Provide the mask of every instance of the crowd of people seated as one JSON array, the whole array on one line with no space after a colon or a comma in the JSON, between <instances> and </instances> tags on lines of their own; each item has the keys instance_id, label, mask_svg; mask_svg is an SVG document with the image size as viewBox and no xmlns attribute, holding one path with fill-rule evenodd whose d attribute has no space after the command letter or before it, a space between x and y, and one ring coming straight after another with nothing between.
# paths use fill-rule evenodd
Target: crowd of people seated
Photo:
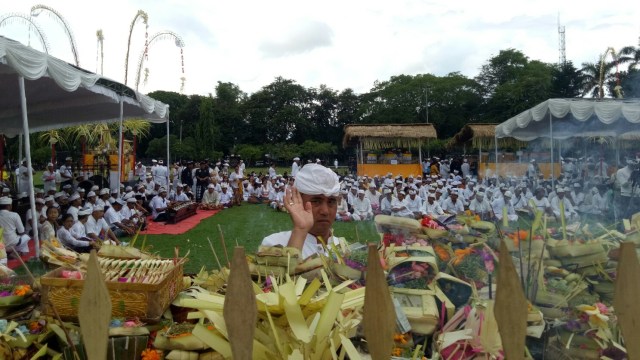
<instances>
[{"instance_id":1,"label":"crowd of people seated","mask_svg":"<svg viewBox=\"0 0 640 360\"><path fill-rule=\"evenodd\" d=\"M10 197L9 188L3 188L0 200L0 222L6 249L19 255L27 251L33 227L37 226L40 240L48 240L55 237L66 247L84 253L104 242L120 243L120 238L129 236L146 227L148 218L154 221L165 221L170 204L190 201L198 203L200 209L210 210L223 209L246 204L265 204L278 211L285 211L284 197L286 189L295 184L295 176L303 165L297 156L293 161L290 173L278 174L272 163L265 173L245 173L245 164L241 159L232 165L227 161L214 163L204 160L199 162L187 161L167 167L160 161L153 160L149 173L142 163L137 163L135 173L139 181L133 186L120 185L119 189L93 187L87 191L66 180L60 183L60 192L56 189L52 163L43 176L45 189L35 189L35 210L37 217L35 223L31 211L27 211L25 225L12 207L16 200ZM480 179L469 171L466 159L461 160L461 170L452 170L447 159L431 158L423 163L423 174L404 176L391 174L368 176L347 175L340 177L340 198L336 215L337 221L368 221L378 214L418 219L425 216L434 217L471 212L486 220L501 220L506 216L508 221L517 221L519 216L529 216L539 210L559 220L563 211L565 220L571 221L583 215L612 216L612 209L617 208L620 217L627 217L638 209L635 198L640 192L636 185L639 176L640 158L629 159L625 166L608 176L577 171L574 166L563 166L561 174L555 179L545 178L532 159L525 176L515 177L484 176Z\"/></svg>"}]
</instances>

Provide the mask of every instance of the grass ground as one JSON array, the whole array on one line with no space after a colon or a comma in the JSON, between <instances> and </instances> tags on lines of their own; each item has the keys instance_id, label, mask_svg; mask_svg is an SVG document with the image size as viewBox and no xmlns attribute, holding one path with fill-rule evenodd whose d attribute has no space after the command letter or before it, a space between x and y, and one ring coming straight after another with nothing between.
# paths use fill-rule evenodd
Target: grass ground
<instances>
[{"instance_id":1,"label":"grass ground","mask_svg":"<svg viewBox=\"0 0 640 360\"><path fill-rule=\"evenodd\" d=\"M190 259L185 268L185 272L197 272L203 265L208 269L217 268L216 262L207 240L210 239L221 263L226 261L217 225L221 227L229 255L236 244L244 246L248 254L254 253L265 236L277 232L290 230L291 222L288 214L277 212L265 205L245 205L224 210L202 221L198 226L184 234L178 235L147 235L145 246L151 246L153 251L163 257L172 257L176 246L180 248L180 254L184 255L188 250ZM334 227L335 236L345 237L349 242L361 241L359 242L377 241L379 238L372 220L367 222L335 222ZM135 246L141 246L145 237L140 235Z\"/></svg>"}]
</instances>

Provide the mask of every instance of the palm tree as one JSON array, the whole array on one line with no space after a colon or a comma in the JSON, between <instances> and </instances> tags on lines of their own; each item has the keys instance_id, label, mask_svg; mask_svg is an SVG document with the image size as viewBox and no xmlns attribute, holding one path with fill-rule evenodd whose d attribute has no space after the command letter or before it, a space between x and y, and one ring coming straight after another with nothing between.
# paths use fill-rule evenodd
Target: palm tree
<instances>
[{"instance_id":1,"label":"palm tree","mask_svg":"<svg viewBox=\"0 0 640 360\"><path fill-rule=\"evenodd\" d=\"M618 63L621 64L629 63L629 69L633 70L640 65L640 46L638 47L630 46L626 46L621 49L619 53Z\"/></svg>"},{"instance_id":2,"label":"palm tree","mask_svg":"<svg viewBox=\"0 0 640 360\"><path fill-rule=\"evenodd\" d=\"M602 59L600 59L596 62L589 62L583 63L581 71L584 79L582 91L582 97L587 97L600 98L604 97L605 84L616 79L615 68L615 62L607 63L602 64ZM601 76L603 80L602 85L600 81Z\"/></svg>"}]
</instances>

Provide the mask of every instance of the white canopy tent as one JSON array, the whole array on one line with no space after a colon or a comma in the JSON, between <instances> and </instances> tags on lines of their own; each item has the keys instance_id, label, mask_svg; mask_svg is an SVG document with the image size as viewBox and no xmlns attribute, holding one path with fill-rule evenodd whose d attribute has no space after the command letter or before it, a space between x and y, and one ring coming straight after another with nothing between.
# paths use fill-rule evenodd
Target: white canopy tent
<instances>
[{"instance_id":1,"label":"white canopy tent","mask_svg":"<svg viewBox=\"0 0 640 360\"><path fill-rule=\"evenodd\" d=\"M131 118L143 118L156 123L166 123L168 133L169 106L139 93L124 85L87 71L12 40L0 36L0 132L9 137L17 135L89 123L121 121ZM33 218L37 219L35 212L35 201L33 189L33 176L29 171L29 181L32 186L29 195ZM32 169L29 136L25 136L25 151L28 168ZM39 245L37 227L33 227L36 244L36 251L39 256ZM122 151L122 136L120 136L120 154ZM169 150L167 146L167 164L169 164ZM123 166L119 160L119 169Z\"/></svg>"},{"instance_id":2,"label":"white canopy tent","mask_svg":"<svg viewBox=\"0 0 640 360\"><path fill-rule=\"evenodd\" d=\"M562 140L574 137L587 137L604 136L618 138L625 136L640 134L640 99L577 99L549 99L532 108L521 113L498 125L495 132L496 138L512 137L522 141L529 141L543 137L558 140ZM553 141L551 141L551 161L553 164Z\"/></svg>"}]
</instances>

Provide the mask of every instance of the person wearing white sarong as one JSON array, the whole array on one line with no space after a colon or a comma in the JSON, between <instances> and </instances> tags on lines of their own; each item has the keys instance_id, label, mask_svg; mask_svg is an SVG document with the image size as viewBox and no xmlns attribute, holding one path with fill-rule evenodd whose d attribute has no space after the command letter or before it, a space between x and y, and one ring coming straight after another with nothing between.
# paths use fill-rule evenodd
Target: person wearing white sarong
<instances>
[{"instance_id":1,"label":"person wearing white sarong","mask_svg":"<svg viewBox=\"0 0 640 360\"><path fill-rule=\"evenodd\" d=\"M358 195L352 204L353 208L353 213L352 217L355 221L368 220L373 219L373 210L371 204L369 200L365 195L365 190L358 190Z\"/></svg>"},{"instance_id":2,"label":"person wearing white sarong","mask_svg":"<svg viewBox=\"0 0 640 360\"><path fill-rule=\"evenodd\" d=\"M436 200L436 196L435 193L429 193L427 196L427 201L424 202L422 207L421 212L423 216L428 216L434 218L436 218L441 215L444 215L444 211L442 209L440 205Z\"/></svg>"},{"instance_id":3,"label":"person wearing white sarong","mask_svg":"<svg viewBox=\"0 0 640 360\"><path fill-rule=\"evenodd\" d=\"M0 226L3 230L2 237L3 235L5 249L14 249L21 255L26 255L29 251L28 244L31 239L26 233L21 219L18 213L12 211L12 206L13 200L9 197L0 197ZM0 259L0 263L6 263L6 258Z\"/></svg>"},{"instance_id":4,"label":"person wearing white sarong","mask_svg":"<svg viewBox=\"0 0 640 360\"><path fill-rule=\"evenodd\" d=\"M458 195L457 191L452 191L449 197L443 202L442 207L443 211L452 214L460 214L464 212L464 205L462 201L458 199Z\"/></svg>"},{"instance_id":5,"label":"person wearing white sarong","mask_svg":"<svg viewBox=\"0 0 640 360\"><path fill-rule=\"evenodd\" d=\"M408 203L405 198L405 194L403 191L399 191L397 194L398 197L393 199L391 203L391 215L393 216L410 218L414 218L414 214L408 207Z\"/></svg>"},{"instance_id":6,"label":"person wearing white sarong","mask_svg":"<svg viewBox=\"0 0 640 360\"><path fill-rule=\"evenodd\" d=\"M412 190L409 190L409 195L406 199L407 204L407 208L413 213L415 218L418 219L422 217L421 211L422 205L422 199L419 197L414 189L410 189Z\"/></svg>"},{"instance_id":7,"label":"person wearing white sarong","mask_svg":"<svg viewBox=\"0 0 640 360\"><path fill-rule=\"evenodd\" d=\"M368 191L365 192L365 196L369 201L372 208L372 212L373 211L375 215L380 209L380 199L381 195L379 191L377 191L376 187L373 183L369 185Z\"/></svg>"},{"instance_id":8,"label":"person wearing white sarong","mask_svg":"<svg viewBox=\"0 0 640 360\"><path fill-rule=\"evenodd\" d=\"M578 218L578 214L574 209L570 202L565 196L567 189L563 188L559 188L556 190L557 196L551 200L551 208L554 214L559 221L561 218L561 214L560 203L564 204L564 216L567 221L574 220Z\"/></svg>"},{"instance_id":9,"label":"person wearing white sarong","mask_svg":"<svg viewBox=\"0 0 640 360\"><path fill-rule=\"evenodd\" d=\"M295 157L294 156L293 161L291 168L291 176L294 177L296 176L300 168L300 159L299 157Z\"/></svg>"},{"instance_id":10,"label":"person wearing white sarong","mask_svg":"<svg viewBox=\"0 0 640 360\"><path fill-rule=\"evenodd\" d=\"M511 200L513 196L510 191L506 191L501 198L495 199L492 205L496 219L501 221L503 218L504 212L503 208L506 207L507 211L507 215L508 221L518 221L518 216L515 211L515 209Z\"/></svg>"}]
</instances>

